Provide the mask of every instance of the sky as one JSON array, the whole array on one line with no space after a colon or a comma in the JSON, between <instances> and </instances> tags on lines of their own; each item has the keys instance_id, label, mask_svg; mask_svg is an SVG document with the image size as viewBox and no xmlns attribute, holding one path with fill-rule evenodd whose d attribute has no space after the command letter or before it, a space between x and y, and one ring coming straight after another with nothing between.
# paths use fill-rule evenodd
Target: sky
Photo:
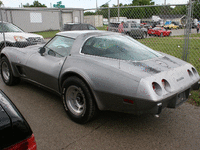
<instances>
[{"instance_id":1,"label":"sky","mask_svg":"<svg viewBox=\"0 0 200 150\"><path fill-rule=\"evenodd\" d=\"M96 8L96 0L64 0L63 2L62 0L62 5L65 5L65 8L83 8L85 9ZM23 6L24 5L28 3L31 5L31 3L32 5L34 0L1 0L3 3L5 8L6 7L20 7L22 3ZM45 4L46 6L50 8L53 7L53 4L57 4L58 1L61 1L59 0L38 0L41 4ZM97 5L98 7L108 2L109 2L109 6L112 6L113 4L117 5L117 2L118 0L97 0ZM169 4L186 4L188 0L166 0L166 3ZM133 1L131 0L119 0L119 4L120 3L125 4L129 4ZM154 4L160 4L158 5L164 4L164 0L152 0L156 3Z\"/></svg>"}]
</instances>

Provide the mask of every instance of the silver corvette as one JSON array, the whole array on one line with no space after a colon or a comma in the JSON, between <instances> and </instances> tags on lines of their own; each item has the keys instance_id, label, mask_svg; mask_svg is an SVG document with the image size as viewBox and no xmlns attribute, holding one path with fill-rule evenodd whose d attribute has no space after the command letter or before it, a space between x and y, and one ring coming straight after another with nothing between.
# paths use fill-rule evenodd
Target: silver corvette
<instances>
[{"instance_id":1,"label":"silver corvette","mask_svg":"<svg viewBox=\"0 0 200 150\"><path fill-rule=\"evenodd\" d=\"M13 85L19 83L21 79L27 80L49 89L59 94L63 99L64 107L69 117L74 121L78 123L85 123L93 118L98 110L107 110L138 114L150 113L151 114L160 114L164 108L175 108L180 105L188 99L190 91L199 89L198 81L200 80L198 72L191 64L166 54L155 51L147 47L128 36L117 33L102 31L70 31L66 32L60 32L45 45L35 45L24 48L8 47L4 48L1 53L1 75L3 80L6 85Z\"/></svg>"}]
</instances>

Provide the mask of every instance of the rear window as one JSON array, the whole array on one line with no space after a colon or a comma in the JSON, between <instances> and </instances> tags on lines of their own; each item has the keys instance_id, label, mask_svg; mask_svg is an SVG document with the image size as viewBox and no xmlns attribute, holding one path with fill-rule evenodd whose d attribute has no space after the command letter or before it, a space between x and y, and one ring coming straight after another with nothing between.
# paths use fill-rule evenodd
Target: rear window
<instances>
[{"instance_id":1,"label":"rear window","mask_svg":"<svg viewBox=\"0 0 200 150\"><path fill-rule=\"evenodd\" d=\"M110 23L110 25L108 26L113 27L117 27L118 29L119 23Z\"/></svg>"},{"instance_id":2,"label":"rear window","mask_svg":"<svg viewBox=\"0 0 200 150\"><path fill-rule=\"evenodd\" d=\"M73 25L71 24L64 24L64 28L63 26L64 31L70 31L72 29Z\"/></svg>"},{"instance_id":3,"label":"rear window","mask_svg":"<svg viewBox=\"0 0 200 150\"><path fill-rule=\"evenodd\" d=\"M151 59L153 58L162 56L162 55L153 50L149 48L137 41L131 38L131 37L119 35L120 36L109 35L111 36L106 36L92 37L86 41L86 42L83 47L81 52L85 54L98 56L103 57L111 58L116 59L124 60L139 61Z\"/></svg>"},{"instance_id":4,"label":"rear window","mask_svg":"<svg viewBox=\"0 0 200 150\"><path fill-rule=\"evenodd\" d=\"M21 29L14 25L10 23L0 23L0 32L4 32L2 31L7 32L23 32Z\"/></svg>"}]
</instances>

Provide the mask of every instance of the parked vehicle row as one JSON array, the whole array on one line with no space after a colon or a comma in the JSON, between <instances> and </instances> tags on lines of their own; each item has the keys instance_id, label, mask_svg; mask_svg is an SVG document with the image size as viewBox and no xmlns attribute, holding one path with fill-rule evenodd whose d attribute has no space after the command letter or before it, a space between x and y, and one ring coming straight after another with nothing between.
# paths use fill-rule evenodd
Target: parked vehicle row
<instances>
[{"instance_id":1,"label":"parked vehicle row","mask_svg":"<svg viewBox=\"0 0 200 150\"><path fill-rule=\"evenodd\" d=\"M124 30L123 32L128 35L134 38L146 38L147 36L147 29L142 27L141 25L136 23L130 22L125 22L123 25L123 30ZM110 23L107 30L109 31L118 32L118 28L120 23Z\"/></svg>"},{"instance_id":2,"label":"parked vehicle row","mask_svg":"<svg viewBox=\"0 0 200 150\"><path fill-rule=\"evenodd\" d=\"M45 45L34 45L23 48L7 47L3 49L0 56L1 62L1 76L5 84L9 86L19 84L20 80L26 80L55 92L63 98L63 102L64 108L71 119L78 123L85 123L93 119L99 110L103 111L105 110L116 111L135 114L142 114L147 113L157 115L161 113L164 108L175 108L179 106L188 99L190 91L199 89L198 82L200 78L198 73L194 66L182 60L166 54L152 50L129 36L114 32L93 30L94 31L76 31L60 32Z\"/></svg>"},{"instance_id":3,"label":"parked vehicle row","mask_svg":"<svg viewBox=\"0 0 200 150\"><path fill-rule=\"evenodd\" d=\"M167 36L171 36L172 32L169 30L167 30L162 27L156 27L152 29L149 29L148 32L149 37L150 36L154 35L155 36L161 36L159 37Z\"/></svg>"}]
</instances>

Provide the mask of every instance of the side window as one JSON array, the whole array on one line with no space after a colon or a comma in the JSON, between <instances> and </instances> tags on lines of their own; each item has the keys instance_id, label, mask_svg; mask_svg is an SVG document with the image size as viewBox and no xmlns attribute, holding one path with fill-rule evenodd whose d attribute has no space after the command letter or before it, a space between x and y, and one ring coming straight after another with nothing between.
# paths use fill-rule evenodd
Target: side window
<instances>
[{"instance_id":1,"label":"side window","mask_svg":"<svg viewBox=\"0 0 200 150\"><path fill-rule=\"evenodd\" d=\"M83 24L82 26L82 30L88 30L87 25Z\"/></svg>"},{"instance_id":2,"label":"side window","mask_svg":"<svg viewBox=\"0 0 200 150\"><path fill-rule=\"evenodd\" d=\"M74 40L74 39L69 38L60 36L57 36L49 42L45 47L47 54L55 57L63 57L68 56L69 53L73 44Z\"/></svg>"},{"instance_id":3,"label":"side window","mask_svg":"<svg viewBox=\"0 0 200 150\"><path fill-rule=\"evenodd\" d=\"M96 28L90 25L88 26L89 30L96 30Z\"/></svg>"},{"instance_id":4,"label":"side window","mask_svg":"<svg viewBox=\"0 0 200 150\"><path fill-rule=\"evenodd\" d=\"M124 23L123 26L124 28L128 28L128 24L126 23Z\"/></svg>"},{"instance_id":5,"label":"side window","mask_svg":"<svg viewBox=\"0 0 200 150\"><path fill-rule=\"evenodd\" d=\"M131 24L131 28L136 28L135 24Z\"/></svg>"},{"instance_id":6,"label":"side window","mask_svg":"<svg viewBox=\"0 0 200 150\"><path fill-rule=\"evenodd\" d=\"M81 26L78 24L74 24L71 30L81 30Z\"/></svg>"},{"instance_id":7,"label":"side window","mask_svg":"<svg viewBox=\"0 0 200 150\"><path fill-rule=\"evenodd\" d=\"M91 38L87 41L86 42L83 47L81 53L88 54L88 55L92 55L104 57L108 57L113 58L112 54L116 52L119 48L118 43L115 41L111 39L104 37L106 38L102 37L93 37Z\"/></svg>"}]
</instances>

